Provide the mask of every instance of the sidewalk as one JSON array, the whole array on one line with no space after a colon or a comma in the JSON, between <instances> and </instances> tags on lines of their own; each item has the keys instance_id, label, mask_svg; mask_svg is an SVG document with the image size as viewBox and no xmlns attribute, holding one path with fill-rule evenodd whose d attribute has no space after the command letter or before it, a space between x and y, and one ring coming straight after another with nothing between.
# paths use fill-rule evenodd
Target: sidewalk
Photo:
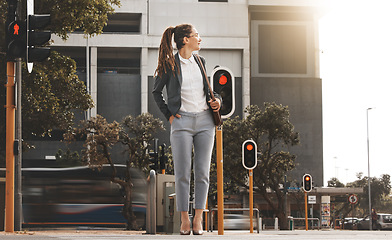
<instances>
[{"instance_id":1,"label":"sidewalk","mask_svg":"<svg viewBox=\"0 0 392 240\"><path fill-rule=\"evenodd\" d=\"M0 239L11 240L18 240L22 239L33 240L86 240L90 239L93 240L131 240L135 239L139 240L150 239L156 240L175 239L205 239L244 240L262 239L265 240L327 240L368 240L370 239L375 240L384 239L382 240L392 239L392 231L360 231L338 230L319 230L307 231L303 230L285 231L276 231L272 230L262 231L259 234L255 233L249 233L249 231L225 231L223 235L218 235L217 231L212 232L206 232L201 236L184 236L177 234L174 235L160 234L153 235L145 234L145 231L128 231L120 229L95 229L91 230L73 229L46 229L42 230L26 231L16 233L10 233L0 232Z\"/></svg>"},{"instance_id":2,"label":"sidewalk","mask_svg":"<svg viewBox=\"0 0 392 240\"><path fill-rule=\"evenodd\" d=\"M20 239L42 240L51 239L74 240L85 239L104 240L111 239L115 240L126 239L153 239L157 240L172 239L180 239L182 240L187 238L198 239L239 239L243 240L248 239L257 239L261 237L261 234L257 234L257 232L251 233L248 231L228 231L224 232L224 235L218 235L218 231L210 232L206 232L201 236L189 235L191 236L184 236L177 234L172 234L158 233L154 235L146 234L146 231L129 231L122 229L71 229L73 228L66 229L46 229L28 230L19 232L11 233L0 232L0 240L5 239L9 240ZM271 233L278 231L267 231Z\"/></svg>"}]
</instances>

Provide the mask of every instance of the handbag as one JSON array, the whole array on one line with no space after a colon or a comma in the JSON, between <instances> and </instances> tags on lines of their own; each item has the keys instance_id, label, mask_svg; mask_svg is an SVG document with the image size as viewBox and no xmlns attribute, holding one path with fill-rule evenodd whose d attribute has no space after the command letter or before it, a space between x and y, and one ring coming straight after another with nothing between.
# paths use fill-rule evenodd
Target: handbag
<instances>
[{"instance_id":1,"label":"handbag","mask_svg":"<svg viewBox=\"0 0 392 240\"><path fill-rule=\"evenodd\" d=\"M199 61L205 77L207 84L208 85L211 97L211 98L214 102L216 99L214 95L210 84L208 78L203 64L200 58L197 54L195 54ZM220 111L212 111L214 122L215 125L218 126L222 125L222 120L221 116Z\"/></svg>"}]
</instances>

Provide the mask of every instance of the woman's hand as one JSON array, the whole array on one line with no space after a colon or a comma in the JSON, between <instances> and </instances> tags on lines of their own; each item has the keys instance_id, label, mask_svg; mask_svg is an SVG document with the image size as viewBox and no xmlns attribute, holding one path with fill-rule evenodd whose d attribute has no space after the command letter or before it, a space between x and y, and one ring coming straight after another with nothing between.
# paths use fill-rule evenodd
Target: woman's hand
<instances>
[{"instance_id":1,"label":"woman's hand","mask_svg":"<svg viewBox=\"0 0 392 240\"><path fill-rule=\"evenodd\" d=\"M209 101L208 101L210 105L214 112L218 112L220 108L220 99L216 98L214 102L211 98Z\"/></svg>"},{"instance_id":2,"label":"woman's hand","mask_svg":"<svg viewBox=\"0 0 392 240\"><path fill-rule=\"evenodd\" d=\"M175 117L176 118L181 118L181 115L177 114L174 116L172 115L169 119L170 124L172 124L172 123Z\"/></svg>"}]
</instances>

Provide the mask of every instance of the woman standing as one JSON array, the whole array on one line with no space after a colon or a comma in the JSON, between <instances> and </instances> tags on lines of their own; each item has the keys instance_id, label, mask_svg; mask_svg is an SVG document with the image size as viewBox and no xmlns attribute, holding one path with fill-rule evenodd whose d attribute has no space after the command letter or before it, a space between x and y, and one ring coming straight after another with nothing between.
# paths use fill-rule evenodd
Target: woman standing
<instances>
[{"instance_id":1,"label":"woman standing","mask_svg":"<svg viewBox=\"0 0 392 240\"><path fill-rule=\"evenodd\" d=\"M219 111L221 99L218 95L214 93L216 101L212 101L209 93L209 89L201 67L205 65L205 61L202 57L200 61L192 52L200 50L201 39L196 29L191 24L182 24L175 27L168 27L163 34L159 50L159 56L153 93L154 98L161 111L169 121L171 125L171 131L170 138L174 165L177 211L181 212L181 235L189 235L191 231L188 213L191 171L191 164L192 148L194 149L195 203L195 215L193 219L193 235L202 235L202 214L206 204L209 182L209 173L211 157L214 142L215 128L212 111ZM173 52L172 39L173 35L178 51L174 56ZM163 97L162 90L166 85L167 101Z\"/></svg>"}]
</instances>

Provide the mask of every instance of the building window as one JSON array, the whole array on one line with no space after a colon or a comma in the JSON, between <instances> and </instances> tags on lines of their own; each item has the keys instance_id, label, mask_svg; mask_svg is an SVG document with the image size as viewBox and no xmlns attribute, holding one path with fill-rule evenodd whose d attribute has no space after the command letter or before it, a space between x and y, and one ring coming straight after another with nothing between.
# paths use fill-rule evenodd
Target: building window
<instances>
[{"instance_id":1,"label":"building window","mask_svg":"<svg viewBox=\"0 0 392 240\"><path fill-rule=\"evenodd\" d=\"M309 66L311 59L311 55L310 47L311 43L310 32L310 25L306 22L263 21L254 21L252 24L252 57L252 76L257 77L285 76L300 77L308 76L311 68Z\"/></svg>"},{"instance_id":2,"label":"building window","mask_svg":"<svg viewBox=\"0 0 392 240\"><path fill-rule=\"evenodd\" d=\"M141 17L142 13L116 13L114 14L108 15L108 25L103 28L103 32L106 33L140 33Z\"/></svg>"},{"instance_id":3,"label":"building window","mask_svg":"<svg viewBox=\"0 0 392 240\"><path fill-rule=\"evenodd\" d=\"M104 47L102 48L98 48L97 52L98 54L97 64L98 66L98 73L102 73L125 74L140 74L140 66L141 48L108 48Z\"/></svg>"},{"instance_id":4,"label":"building window","mask_svg":"<svg viewBox=\"0 0 392 240\"><path fill-rule=\"evenodd\" d=\"M59 46L61 47L51 46L51 49L58 52L75 60L77 68L77 71L82 72L84 73L86 69L86 48L84 47L65 47Z\"/></svg>"}]
</instances>

